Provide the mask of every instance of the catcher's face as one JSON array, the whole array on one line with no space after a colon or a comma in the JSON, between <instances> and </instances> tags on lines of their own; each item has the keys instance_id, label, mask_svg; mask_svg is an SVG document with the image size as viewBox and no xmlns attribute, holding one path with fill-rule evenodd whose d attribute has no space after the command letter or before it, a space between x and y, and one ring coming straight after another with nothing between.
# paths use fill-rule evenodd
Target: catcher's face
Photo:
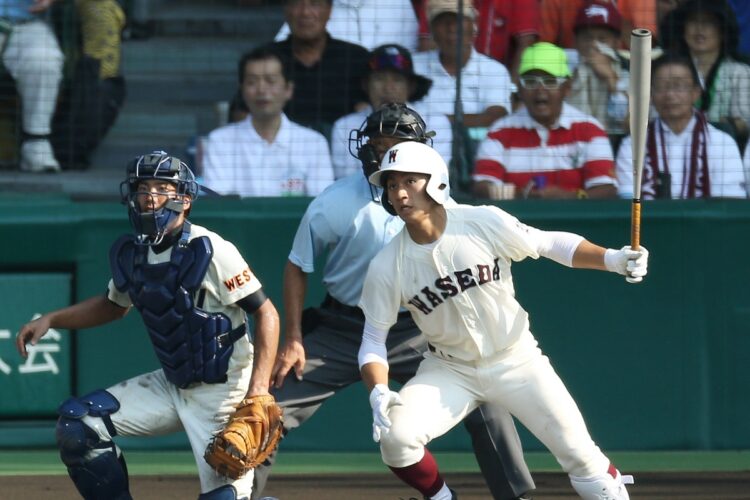
<instances>
[{"instance_id":1,"label":"catcher's face","mask_svg":"<svg viewBox=\"0 0 750 500\"><path fill-rule=\"evenodd\" d=\"M190 205L190 198L187 196L182 196L178 195L176 185L168 181L160 179L141 180L136 187L136 197L139 208L141 212L152 212L158 210L164 206L169 199L181 199L187 210Z\"/></svg>"}]
</instances>

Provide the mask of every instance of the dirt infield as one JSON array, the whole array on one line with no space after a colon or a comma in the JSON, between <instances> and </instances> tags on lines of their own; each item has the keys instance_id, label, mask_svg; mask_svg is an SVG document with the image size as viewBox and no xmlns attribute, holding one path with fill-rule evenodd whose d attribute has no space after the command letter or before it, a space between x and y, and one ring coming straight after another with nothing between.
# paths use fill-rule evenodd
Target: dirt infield
<instances>
[{"instance_id":1,"label":"dirt infield","mask_svg":"<svg viewBox=\"0 0 750 500\"><path fill-rule=\"evenodd\" d=\"M277 497L281 500L405 500L418 495L389 474L368 474L358 475L278 475L273 478L265 493ZM629 488L632 499L665 500L685 499L690 500L750 500L750 472L725 472L657 473L635 473L636 484ZM6 476L0 478L0 497L4 500L64 500L80 498L66 476ZM190 476L136 476L131 479L131 489L135 500L179 500L194 499L198 497L197 478ZM577 499L565 475L556 473L535 473L534 477L538 488L533 496L535 500ZM479 474L446 474L447 481L458 493L461 500L487 500L489 496Z\"/></svg>"}]
</instances>

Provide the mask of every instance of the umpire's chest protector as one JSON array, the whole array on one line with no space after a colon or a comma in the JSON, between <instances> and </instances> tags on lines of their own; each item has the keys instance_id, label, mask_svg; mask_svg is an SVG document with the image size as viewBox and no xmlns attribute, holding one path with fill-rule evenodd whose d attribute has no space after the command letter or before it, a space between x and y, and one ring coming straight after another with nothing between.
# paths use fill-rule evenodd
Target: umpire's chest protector
<instances>
[{"instance_id":1,"label":"umpire's chest protector","mask_svg":"<svg viewBox=\"0 0 750 500\"><path fill-rule=\"evenodd\" d=\"M245 324L233 330L228 316L220 313L206 313L195 304L194 298L206 274L214 251L208 237L195 238L185 245L179 244L173 246L170 261L156 264L148 264L148 247L136 244L134 236L125 235L114 243L110 251L110 263L113 282L118 291L128 294L133 304L140 312L157 356L168 380L183 389L195 382L220 383L225 381L234 342L245 334Z\"/></svg>"}]
</instances>

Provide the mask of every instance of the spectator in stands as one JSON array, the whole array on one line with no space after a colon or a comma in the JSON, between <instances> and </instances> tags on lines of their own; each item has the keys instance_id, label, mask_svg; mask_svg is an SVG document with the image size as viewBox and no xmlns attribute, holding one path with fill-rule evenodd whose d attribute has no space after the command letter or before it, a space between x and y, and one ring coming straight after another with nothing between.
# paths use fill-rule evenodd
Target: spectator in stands
<instances>
[{"instance_id":1,"label":"spectator in stands","mask_svg":"<svg viewBox=\"0 0 750 500\"><path fill-rule=\"evenodd\" d=\"M415 71L433 80L433 85L424 100L422 109L429 114L443 113L453 122L456 91L456 74L461 71L461 97L464 115L463 124L467 127L487 127L499 118L507 114L511 108L510 104L511 82L508 71L501 63L479 53L473 47L475 32L476 11L469 0L464 1L463 18L463 39L461 40L462 52L460 59L457 59L458 0L428 0L427 9L432 36L437 46L436 50L415 54L414 59Z\"/></svg>"},{"instance_id":2,"label":"spectator in stands","mask_svg":"<svg viewBox=\"0 0 750 500\"><path fill-rule=\"evenodd\" d=\"M125 98L125 81L120 71L122 31L125 25L125 14L118 0L76 0L75 5L75 18L80 44L76 53L71 55L74 60L72 76L63 84L53 120L51 140L56 157L64 169L87 168L90 162L90 156L115 122Z\"/></svg>"},{"instance_id":3,"label":"spectator in stands","mask_svg":"<svg viewBox=\"0 0 750 500\"><path fill-rule=\"evenodd\" d=\"M740 144L744 144L750 131L750 66L739 60L740 56L737 51L738 43L738 28L735 15L725 0L687 0L678 7L670 18L673 25L675 41L669 45L676 46L677 50L691 59L697 70L700 79L702 90L697 107L706 114L708 121L731 134Z\"/></svg>"},{"instance_id":4,"label":"spectator in stands","mask_svg":"<svg viewBox=\"0 0 750 500\"><path fill-rule=\"evenodd\" d=\"M580 8L591 2L591 0L541 0L541 40L556 44L564 48L574 48L575 44L573 27ZM618 7L623 19L623 25L621 45L625 47L629 46L631 30L635 27L649 29L655 38L658 34L657 29L657 10L656 3L664 0L608 0Z\"/></svg>"},{"instance_id":5,"label":"spectator in stands","mask_svg":"<svg viewBox=\"0 0 750 500\"><path fill-rule=\"evenodd\" d=\"M744 152L744 187L748 198L750 198L750 148L746 144Z\"/></svg>"},{"instance_id":6,"label":"spectator in stands","mask_svg":"<svg viewBox=\"0 0 750 500\"><path fill-rule=\"evenodd\" d=\"M399 44L413 51L417 49L417 41L418 21L410 0L333 0L331 15L326 27L328 32L332 37L362 46L370 50L387 43ZM290 32L289 25L284 23L274 39L280 41L286 39Z\"/></svg>"},{"instance_id":7,"label":"spectator in stands","mask_svg":"<svg viewBox=\"0 0 750 500\"><path fill-rule=\"evenodd\" d=\"M642 181L642 198L680 198L745 197L743 167L738 146L730 136L708 123L703 113L695 109L693 103L701 96L701 88L697 73L689 58L678 55L665 55L655 60L652 66L652 100L659 117L649 124L646 142L646 153ZM631 198L633 188L631 138L626 137L618 151L617 164L618 189L621 196Z\"/></svg>"},{"instance_id":8,"label":"spectator in stands","mask_svg":"<svg viewBox=\"0 0 750 500\"><path fill-rule=\"evenodd\" d=\"M355 157L356 151L350 148L350 136L352 131L359 129L372 111L387 103L405 104L419 112L420 106L419 100L425 96L432 84L431 80L415 73L410 52L404 47L393 44L387 44L377 48L373 51L368 64L368 72L363 81L369 104L366 108L341 118L334 124L331 142L331 151L335 177L339 178L355 173L361 175L362 165L360 160ZM437 133L433 139L433 148L439 152L448 163L451 158L452 134L451 125L446 116L440 113L431 115L420 112L429 130Z\"/></svg>"},{"instance_id":9,"label":"spectator in stands","mask_svg":"<svg viewBox=\"0 0 750 500\"><path fill-rule=\"evenodd\" d=\"M251 114L245 119L219 128L211 132L203 144L203 172L205 185L221 194L234 194L243 196L315 196L334 181L327 141L320 133L301 126L288 119L282 110L293 95L294 85L290 78L289 63L282 55L267 48L258 48L242 56L238 69L242 95Z\"/></svg>"},{"instance_id":10,"label":"spectator in stands","mask_svg":"<svg viewBox=\"0 0 750 500\"><path fill-rule=\"evenodd\" d=\"M522 56L520 68L519 93L524 107L494 124L478 150L473 178L475 195L482 198L534 198L553 199L576 198L613 198L617 195L612 151L606 134L597 120L563 102L570 89L570 73L565 52L553 44L539 42L526 49Z\"/></svg>"},{"instance_id":11,"label":"spectator in stands","mask_svg":"<svg viewBox=\"0 0 750 500\"><path fill-rule=\"evenodd\" d=\"M474 42L474 46L477 51L502 63L509 69L513 82L517 81L517 72L521 54L526 47L534 43L539 37L540 14L538 0L474 0L473 4L477 12L476 28L477 32ZM419 51L434 50L435 44L431 36L427 17L425 0L415 0L415 7L418 11L419 27Z\"/></svg>"},{"instance_id":12,"label":"spectator in stands","mask_svg":"<svg viewBox=\"0 0 750 500\"><path fill-rule=\"evenodd\" d=\"M617 52L622 23L620 13L612 3L598 1L584 6L579 10L574 27L575 35L575 47L579 56L579 63L574 72L571 87L571 92L566 101L586 114L591 115L604 124L608 134L623 134L627 129L629 73L627 69L627 62Z\"/></svg>"},{"instance_id":13,"label":"spectator in stands","mask_svg":"<svg viewBox=\"0 0 750 500\"><path fill-rule=\"evenodd\" d=\"M365 72L369 53L364 47L334 38L325 30L331 14L332 0L284 0L284 14L290 29L290 36L284 41L272 43L271 47L279 52L292 62L291 77L296 86L296 91L285 109L287 116L297 123L314 128L328 136L335 120L355 110L355 106L367 101L361 86L361 80Z\"/></svg>"},{"instance_id":14,"label":"spectator in stands","mask_svg":"<svg viewBox=\"0 0 750 500\"><path fill-rule=\"evenodd\" d=\"M3 28L0 32L0 51L2 63L14 80L21 100L23 141L21 145L20 170L31 172L60 171L60 165L55 157L49 138L51 131L51 122L57 100L61 80L64 57L52 30L42 16L56 0L0 0L0 19L3 23Z\"/></svg>"},{"instance_id":15,"label":"spectator in stands","mask_svg":"<svg viewBox=\"0 0 750 500\"><path fill-rule=\"evenodd\" d=\"M241 87L233 96L229 103L227 114L227 123L236 123L245 120L250 113L250 111L244 99Z\"/></svg>"}]
</instances>

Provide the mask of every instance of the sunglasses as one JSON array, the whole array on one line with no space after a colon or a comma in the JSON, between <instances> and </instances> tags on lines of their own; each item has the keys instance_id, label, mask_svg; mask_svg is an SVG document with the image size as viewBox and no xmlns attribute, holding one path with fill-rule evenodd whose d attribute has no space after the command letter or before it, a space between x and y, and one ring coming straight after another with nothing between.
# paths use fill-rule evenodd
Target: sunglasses
<instances>
[{"instance_id":1,"label":"sunglasses","mask_svg":"<svg viewBox=\"0 0 750 500\"><path fill-rule=\"evenodd\" d=\"M522 76L519 80L520 86L525 89L534 90L542 88L546 90L554 90L558 89L567 81L567 77L537 76Z\"/></svg>"}]
</instances>

